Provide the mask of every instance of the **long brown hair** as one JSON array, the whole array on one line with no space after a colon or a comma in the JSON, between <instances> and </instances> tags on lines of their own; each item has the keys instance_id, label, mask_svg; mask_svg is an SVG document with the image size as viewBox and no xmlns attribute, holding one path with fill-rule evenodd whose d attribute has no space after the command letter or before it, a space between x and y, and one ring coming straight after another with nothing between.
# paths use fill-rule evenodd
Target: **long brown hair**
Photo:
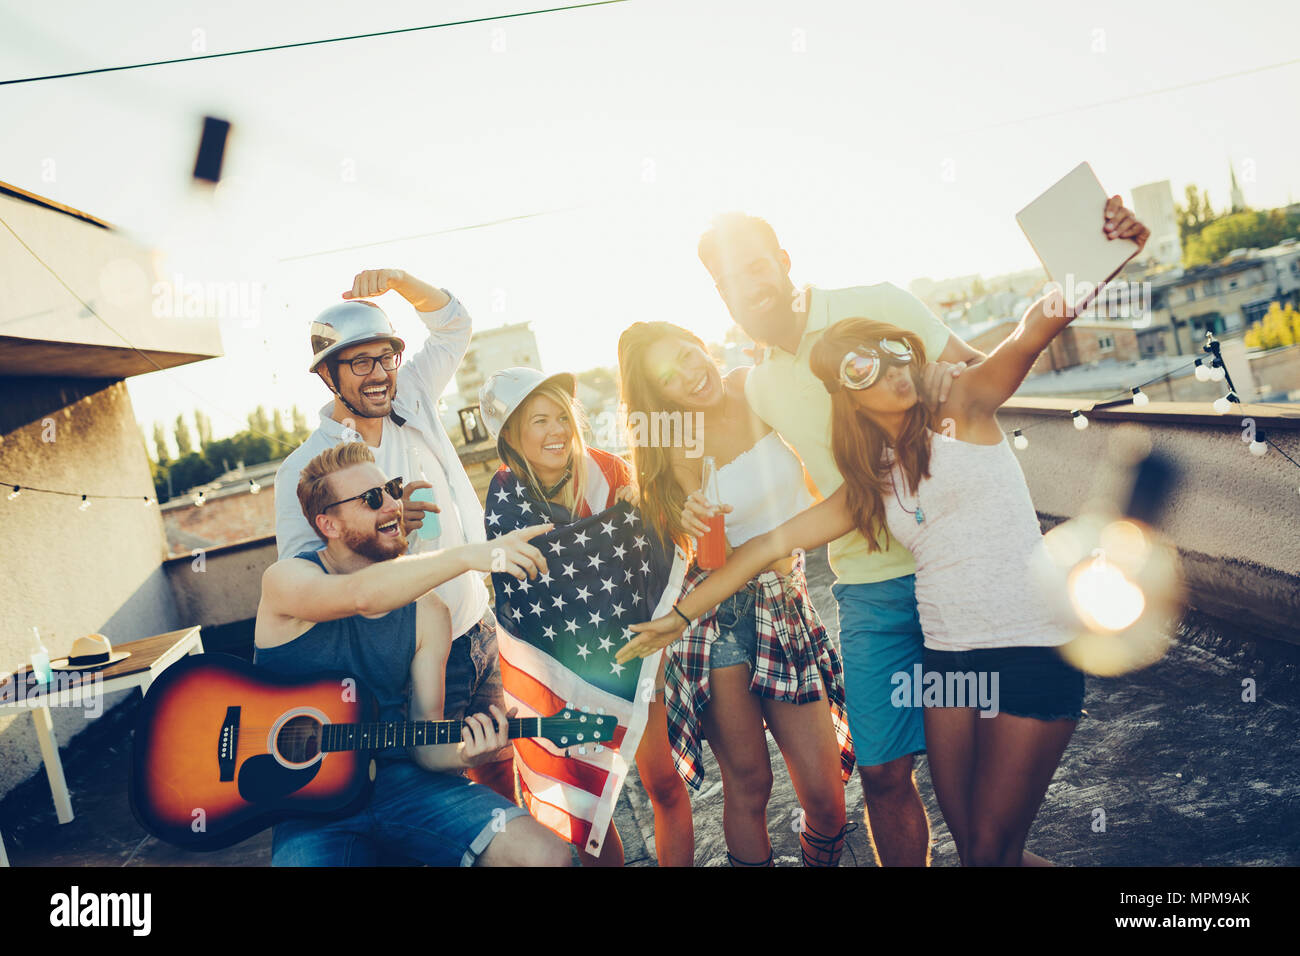
<instances>
[{"instance_id":1,"label":"long brown hair","mask_svg":"<svg viewBox=\"0 0 1300 956\"><path fill-rule=\"evenodd\" d=\"M537 397L542 396L551 399L568 415L572 433L570 444L572 475L560 490L558 503L569 509L576 521L577 512L586 493L587 473L586 450L583 434L586 424L585 413L581 405L565 388L555 381L547 381L535 389L521 402L503 425L500 434L499 448L504 462L516 476L520 478L540 502L546 500L543 486L525 456L518 450L520 443L519 436L530 408Z\"/></svg>"},{"instance_id":2,"label":"long brown hair","mask_svg":"<svg viewBox=\"0 0 1300 956\"><path fill-rule=\"evenodd\" d=\"M632 440L632 458L640 493L640 508L643 518L665 546L669 540L690 553L694 548L694 538L681 524L681 515L687 495L674 474L669 450L650 441L639 442ZM655 414L667 411L684 411L662 397L645 367L645 356L651 346L664 337L670 337L696 345L708 355L708 349L702 340L688 330L668 322L635 322L620 335L618 350L621 399L628 419L640 413L647 420ZM629 428L629 433L635 436L636 430Z\"/></svg>"},{"instance_id":3,"label":"long brown hair","mask_svg":"<svg viewBox=\"0 0 1300 956\"><path fill-rule=\"evenodd\" d=\"M884 452L891 446L906 482L908 493L914 493L921 479L929 476L931 414L920 400L906 414L897 440L892 440L885 430L853 404L850 391L839 384L839 371L844 354L851 349L885 338L909 343L915 356L909 370L919 393L922 369L926 361L923 343L916 334L889 324L863 318L848 318L835 323L813 347L809 358L811 371L831 390L832 420L832 449L837 466L845 481L848 509L867 542L870 553L882 550L885 529L884 496L895 494Z\"/></svg>"}]
</instances>

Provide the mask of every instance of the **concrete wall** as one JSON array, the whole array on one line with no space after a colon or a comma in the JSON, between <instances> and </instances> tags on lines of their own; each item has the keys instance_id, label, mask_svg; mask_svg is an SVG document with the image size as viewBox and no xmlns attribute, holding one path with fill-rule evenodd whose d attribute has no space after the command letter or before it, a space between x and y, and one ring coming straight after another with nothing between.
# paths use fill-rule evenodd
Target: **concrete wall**
<instances>
[{"instance_id":1,"label":"concrete wall","mask_svg":"<svg viewBox=\"0 0 1300 956\"><path fill-rule=\"evenodd\" d=\"M260 596L262 574L277 558L275 539L273 535L242 544L209 549L196 556L189 555L165 561L164 568L182 620L214 626L252 619L255 615Z\"/></svg>"},{"instance_id":2,"label":"concrete wall","mask_svg":"<svg viewBox=\"0 0 1300 956\"><path fill-rule=\"evenodd\" d=\"M1077 515L1093 496L1107 485L1109 450L1123 428L1146 437L1154 448L1168 454L1181 470L1181 481L1170 498L1163 528L1182 553L1192 607L1225 621L1224 633L1245 637L1263 637L1300 642L1300 471L1272 448L1262 459L1251 456L1241 438L1243 415L1248 415L1294 458L1300 461L1300 413L1292 413L1289 430L1281 419L1268 418L1276 409L1265 406L1239 406L1240 414L1207 417L1206 423L1175 423L1154 404L1148 408L1089 412L1090 426L1082 432L1074 428L1066 405L1042 415L1017 406L1032 401L1015 399L998 415L1004 430L1023 428L1030 447L1016 453L1026 477L1037 510L1048 524Z\"/></svg>"},{"instance_id":3,"label":"concrete wall","mask_svg":"<svg viewBox=\"0 0 1300 956\"><path fill-rule=\"evenodd\" d=\"M66 656L75 638L98 630L116 645L171 630L194 621L181 618L161 566L163 533L159 506L142 502L154 493L146 453L124 382L119 381L22 425L13 426L0 439L0 481L65 491L136 496L134 500L94 501L86 512L78 511L80 499L26 491L11 502L0 496L0 554L4 555L0 586L0 671L16 670L28 663L31 628L37 626L52 657ZM0 713L0 795L40 769L39 752L31 716L24 712ZM54 711L55 734L63 745L84 727L87 719L81 709ZM122 699L116 695L104 701L107 708Z\"/></svg>"}]
</instances>

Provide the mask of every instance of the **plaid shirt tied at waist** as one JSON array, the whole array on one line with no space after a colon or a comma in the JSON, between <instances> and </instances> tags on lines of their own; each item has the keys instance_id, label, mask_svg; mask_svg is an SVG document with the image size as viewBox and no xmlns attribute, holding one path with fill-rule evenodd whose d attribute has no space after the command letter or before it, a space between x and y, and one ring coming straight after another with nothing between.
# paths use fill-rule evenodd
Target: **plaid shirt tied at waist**
<instances>
[{"instance_id":1,"label":"plaid shirt tied at waist","mask_svg":"<svg viewBox=\"0 0 1300 956\"><path fill-rule=\"evenodd\" d=\"M755 607L757 638L756 664L750 686L751 692L768 699L798 704L822 699L825 686L841 757L841 774L845 784L851 779L855 758L847 719L842 660L808 597L802 554L798 556L788 579L769 569L751 580L750 586L756 588ZM710 699L709 649L721 632L716 613L691 623L680 640L668 646L665 673L668 735L678 773L696 790L703 784L700 718ZM683 599L709 574L692 564L683 586Z\"/></svg>"}]
</instances>

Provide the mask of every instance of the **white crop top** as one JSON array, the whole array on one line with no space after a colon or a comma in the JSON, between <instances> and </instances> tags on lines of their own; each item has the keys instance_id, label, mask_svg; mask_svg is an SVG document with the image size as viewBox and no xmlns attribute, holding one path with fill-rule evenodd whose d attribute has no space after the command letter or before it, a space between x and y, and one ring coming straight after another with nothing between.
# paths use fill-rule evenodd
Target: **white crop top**
<instances>
[{"instance_id":1,"label":"white crop top","mask_svg":"<svg viewBox=\"0 0 1300 956\"><path fill-rule=\"evenodd\" d=\"M725 517L726 537L732 548L737 548L750 539L774 529L798 513L812 506L814 500L805 483L802 463L774 430L768 432L751 447L719 469L717 475L721 503L731 505L734 510Z\"/></svg>"}]
</instances>

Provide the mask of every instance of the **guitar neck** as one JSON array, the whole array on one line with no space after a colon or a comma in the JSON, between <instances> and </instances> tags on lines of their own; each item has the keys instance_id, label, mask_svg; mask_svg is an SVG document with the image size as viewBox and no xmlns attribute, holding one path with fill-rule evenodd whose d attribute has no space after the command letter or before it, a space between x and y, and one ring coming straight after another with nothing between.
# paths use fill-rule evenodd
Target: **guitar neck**
<instances>
[{"instance_id":1,"label":"guitar neck","mask_svg":"<svg viewBox=\"0 0 1300 956\"><path fill-rule=\"evenodd\" d=\"M322 727L321 750L326 751L380 750L392 747L405 747L460 743L462 736L463 720L443 720L439 721L379 722L368 723L326 724ZM508 735L511 739L540 736L541 719L536 717L526 718L507 719Z\"/></svg>"}]
</instances>

